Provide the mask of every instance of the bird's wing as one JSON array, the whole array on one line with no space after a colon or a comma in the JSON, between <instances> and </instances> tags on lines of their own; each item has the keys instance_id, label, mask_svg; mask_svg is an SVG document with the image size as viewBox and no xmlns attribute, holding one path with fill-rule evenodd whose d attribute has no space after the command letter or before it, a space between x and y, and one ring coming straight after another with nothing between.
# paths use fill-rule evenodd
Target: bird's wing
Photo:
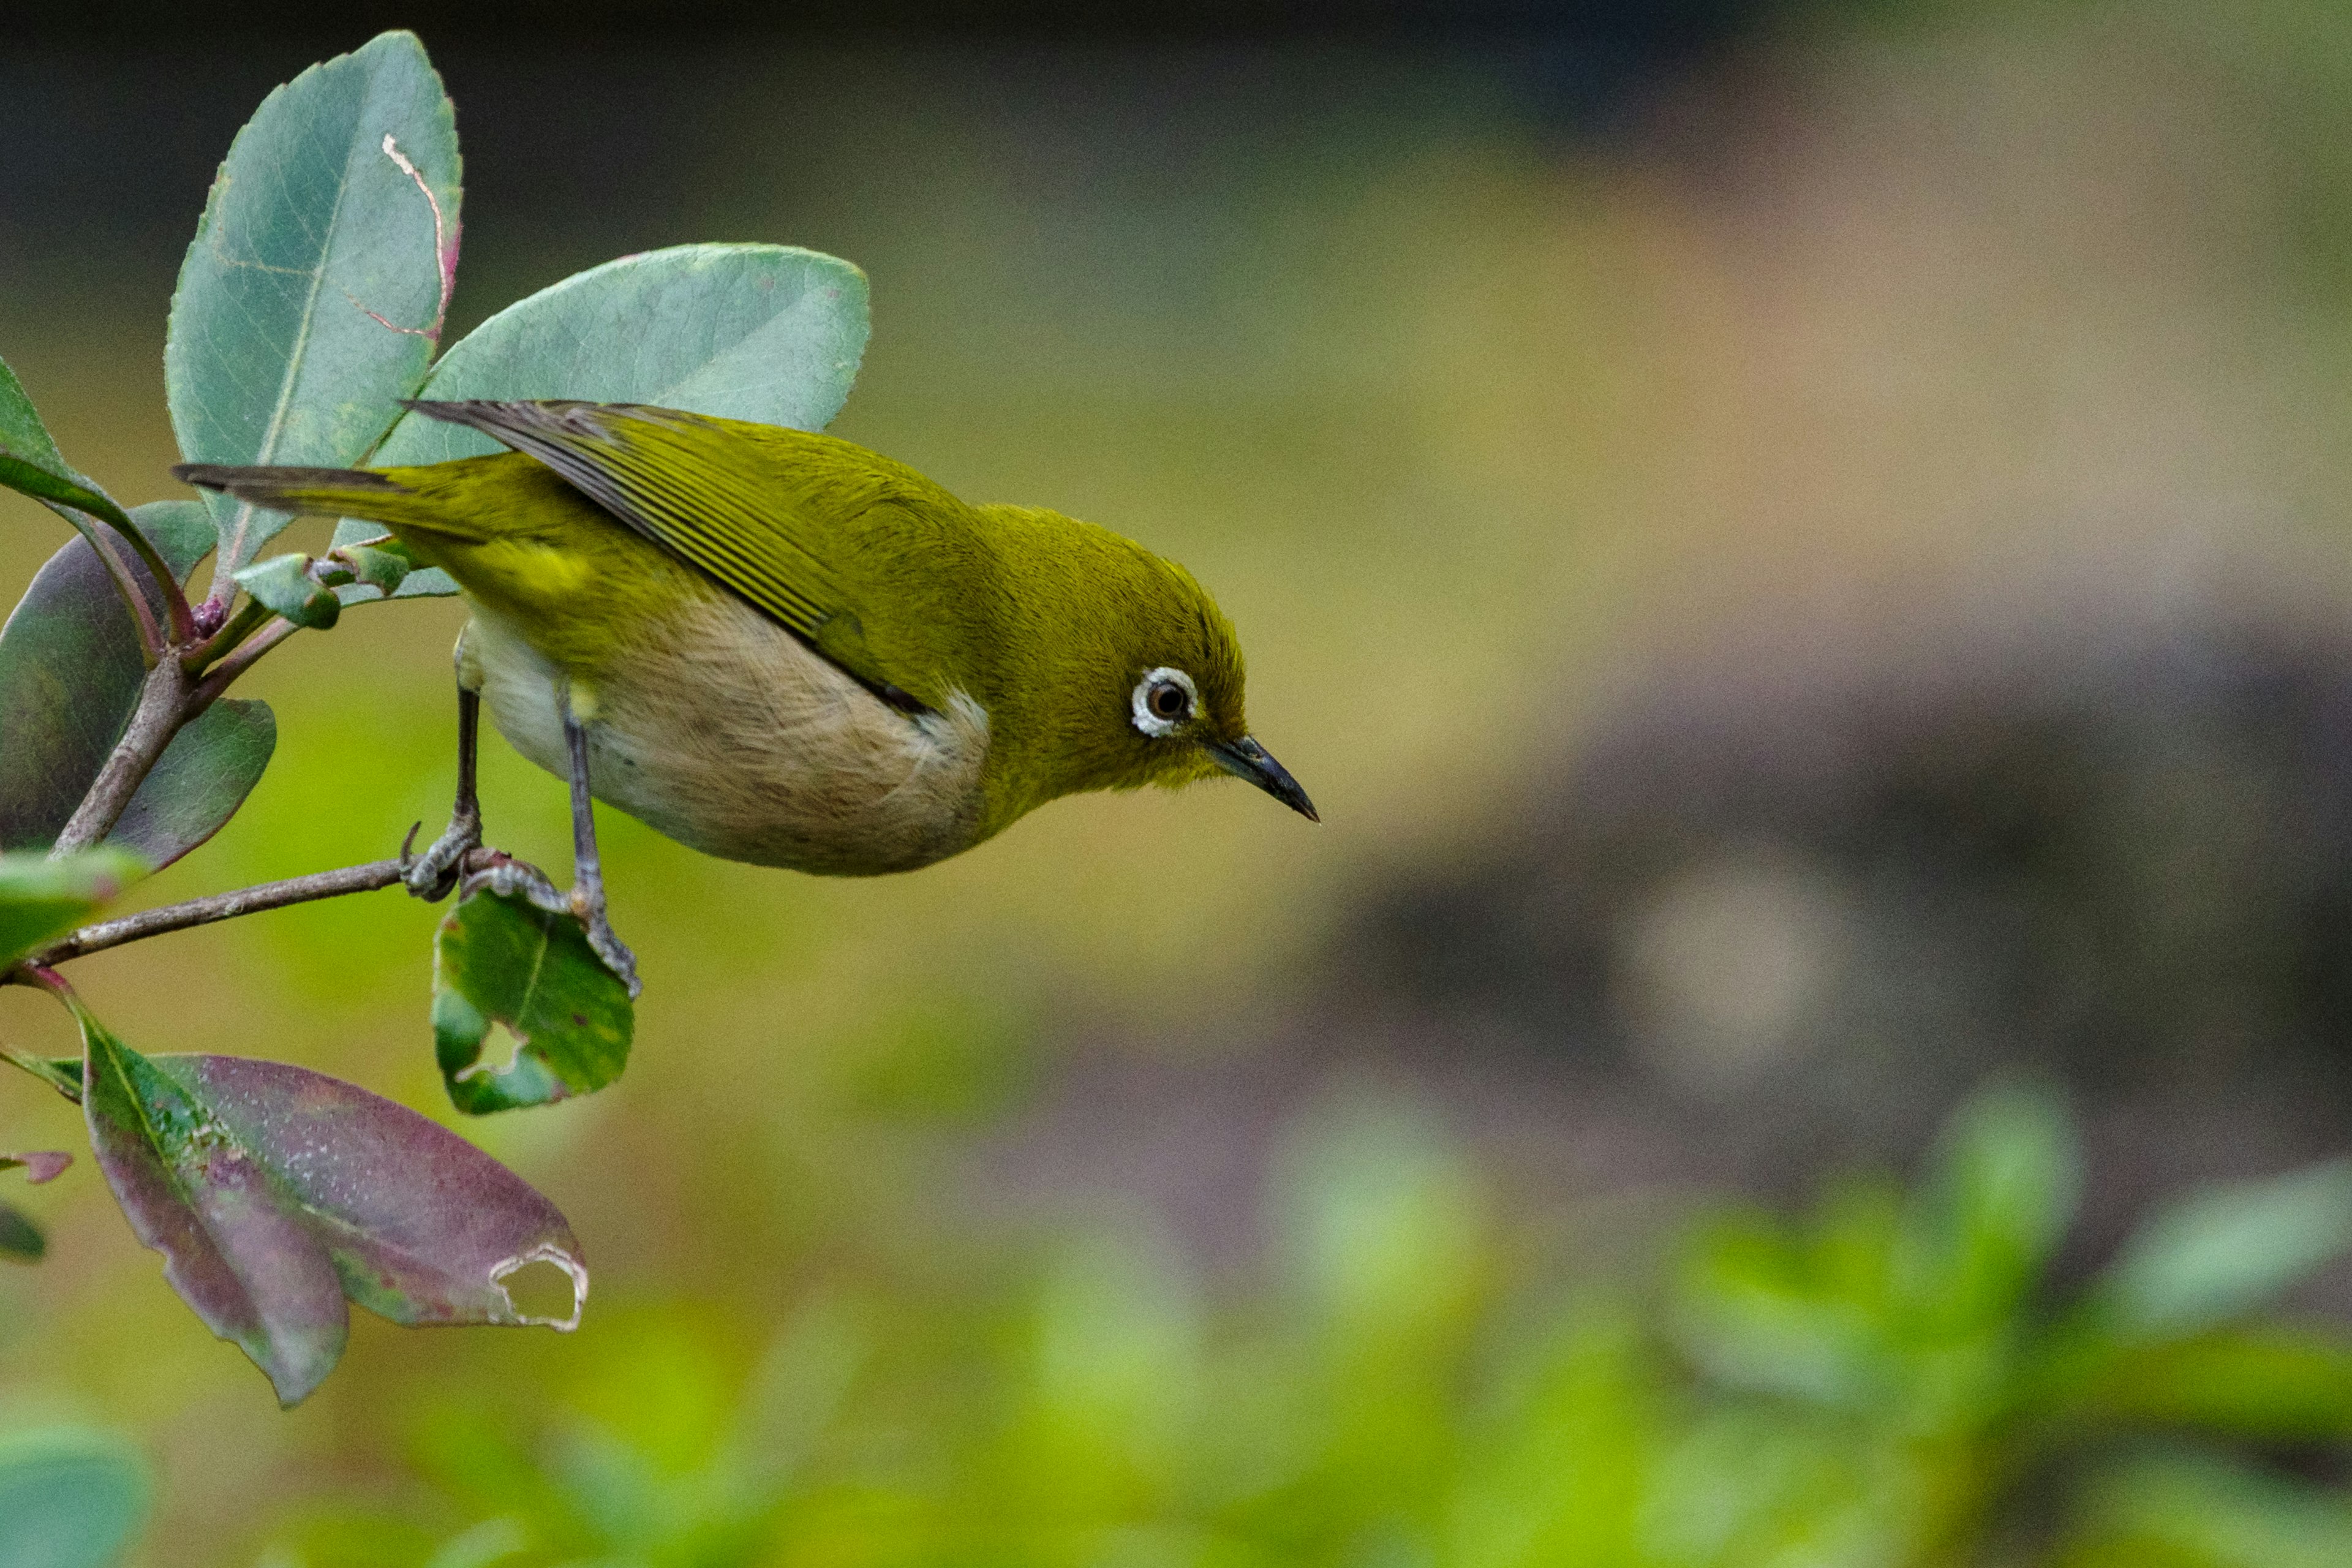
<instances>
[{"instance_id":1,"label":"bird's wing","mask_svg":"<svg viewBox=\"0 0 2352 1568\"><path fill-rule=\"evenodd\" d=\"M919 506L947 498L917 474L828 437L806 437L806 462L778 464L773 454L704 416L649 406L559 401L414 402L408 406L430 417L475 428L547 466L625 525L683 560L792 632L894 705L911 710L925 706L876 661L865 644L853 588L828 561L844 525L879 506Z\"/></svg>"}]
</instances>

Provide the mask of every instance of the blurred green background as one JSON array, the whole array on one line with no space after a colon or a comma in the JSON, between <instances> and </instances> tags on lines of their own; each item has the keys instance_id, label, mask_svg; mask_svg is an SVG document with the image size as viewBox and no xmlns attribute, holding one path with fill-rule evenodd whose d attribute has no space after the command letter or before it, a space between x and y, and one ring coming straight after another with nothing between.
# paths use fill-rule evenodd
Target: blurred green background
<instances>
[{"instance_id":1,"label":"blurred green background","mask_svg":"<svg viewBox=\"0 0 2352 1568\"><path fill-rule=\"evenodd\" d=\"M1240 787L1066 802L921 877L834 883L717 863L606 816L614 911L649 981L628 1077L593 1099L464 1127L567 1210L596 1284L578 1335L356 1328L344 1366L295 1413L175 1301L89 1172L11 1198L50 1228L48 1261L0 1273L0 1431L70 1423L130 1433L158 1476L139 1563L796 1564L2309 1564L2352 1563L2345 1177L2352 1096L2352 14L2317 0L1513 8L1471 26L824 29L420 26L458 105L468 195L455 328L609 256L698 238L796 241L855 259L873 277L875 340L838 432L917 465L964 496L1045 504L1112 525L1192 565L1244 633L1255 726L1324 808L1318 830ZM71 458L128 502L174 495L159 364L170 285L217 156L269 86L365 35L205 32L33 28L0 59L0 343ZM262 916L77 963L75 982L140 1049L262 1053L344 1076L448 1121L425 1018L432 910L387 894ZM279 756L232 826L146 890L153 901L377 857L448 805L451 602L364 610L270 657L247 684L278 711ZM563 865L563 791L493 744L484 783L492 840ZM0 1150L76 1145L71 1111L29 1082L0 1089ZM0 603L66 536L47 512L0 495ZM62 1050L66 1020L31 993L0 990L0 1040ZM2183 1194L2299 1171L2165 1224L2135 1229Z\"/></svg>"}]
</instances>

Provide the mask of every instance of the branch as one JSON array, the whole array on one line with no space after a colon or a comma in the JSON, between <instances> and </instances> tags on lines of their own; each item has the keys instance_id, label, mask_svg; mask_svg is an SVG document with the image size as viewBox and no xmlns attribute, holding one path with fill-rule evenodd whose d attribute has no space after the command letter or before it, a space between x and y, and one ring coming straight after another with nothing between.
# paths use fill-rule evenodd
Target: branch
<instances>
[{"instance_id":1,"label":"branch","mask_svg":"<svg viewBox=\"0 0 2352 1568\"><path fill-rule=\"evenodd\" d=\"M83 927L67 935L29 960L28 966L38 969L149 937L295 904L394 886L403 879L403 861L389 859L225 892Z\"/></svg>"},{"instance_id":2,"label":"branch","mask_svg":"<svg viewBox=\"0 0 2352 1568\"><path fill-rule=\"evenodd\" d=\"M90 847L105 838L188 715L189 679L176 658L163 658L149 672L141 689L138 704L125 731L92 785L60 834L49 854L53 858Z\"/></svg>"},{"instance_id":3,"label":"branch","mask_svg":"<svg viewBox=\"0 0 2352 1568\"><path fill-rule=\"evenodd\" d=\"M190 716L210 705L228 686L257 660L300 628L290 621L273 618L270 624L243 642L207 672L193 692L190 702Z\"/></svg>"}]
</instances>

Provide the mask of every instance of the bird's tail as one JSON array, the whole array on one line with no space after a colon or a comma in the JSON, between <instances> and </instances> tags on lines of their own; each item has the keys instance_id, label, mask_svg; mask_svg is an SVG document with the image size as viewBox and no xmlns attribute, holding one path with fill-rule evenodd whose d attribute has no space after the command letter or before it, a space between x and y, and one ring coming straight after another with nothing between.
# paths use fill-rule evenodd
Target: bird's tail
<instances>
[{"instance_id":1,"label":"bird's tail","mask_svg":"<svg viewBox=\"0 0 2352 1568\"><path fill-rule=\"evenodd\" d=\"M190 484L230 494L237 499L275 510L337 516L345 514L376 518L387 503L415 492L381 474L365 470L320 468L183 464L172 468L173 477Z\"/></svg>"}]
</instances>

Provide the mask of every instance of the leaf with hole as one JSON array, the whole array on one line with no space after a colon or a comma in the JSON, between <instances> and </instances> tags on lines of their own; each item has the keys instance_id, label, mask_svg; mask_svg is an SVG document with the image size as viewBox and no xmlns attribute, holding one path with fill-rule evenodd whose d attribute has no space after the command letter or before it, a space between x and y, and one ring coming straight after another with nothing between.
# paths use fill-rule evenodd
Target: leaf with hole
<instances>
[{"instance_id":1,"label":"leaf with hole","mask_svg":"<svg viewBox=\"0 0 2352 1568\"><path fill-rule=\"evenodd\" d=\"M483 892L463 899L441 922L436 943L433 1016L437 1057L453 1104L471 1115L542 1104L593 1091L615 1080L626 1066L635 1015L625 984L593 951L579 920L541 910L522 899ZM511 1060L499 1066L483 1060L495 1025L502 1026L515 1042Z\"/></svg>"},{"instance_id":2,"label":"leaf with hole","mask_svg":"<svg viewBox=\"0 0 2352 1568\"><path fill-rule=\"evenodd\" d=\"M394 422L398 401L422 384L441 327L457 255L460 165L453 110L420 43L408 32L387 32L354 52L313 67L270 93L236 139L213 186L173 295L164 363L170 414L184 456L194 462L341 467L360 460ZM219 528L223 570L234 574L288 521L287 516L215 494L206 500Z\"/></svg>"},{"instance_id":3,"label":"leaf with hole","mask_svg":"<svg viewBox=\"0 0 2352 1568\"><path fill-rule=\"evenodd\" d=\"M152 1493L145 1465L137 1451L117 1436L75 1427L18 1431L0 1437L0 1564L9 1568L106 1568L121 1561L147 1516Z\"/></svg>"},{"instance_id":4,"label":"leaf with hole","mask_svg":"<svg viewBox=\"0 0 2352 1568\"><path fill-rule=\"evenodd\" d=\"M80 924L147 872L140 858L117 847L103 847L56 859L35 854L0 854L0 970Z\"/></svg>"},{"instance_id":5,"label":"leaf with hole","mask_svg":"<svg viewBox=\"0 0 2352 1568\"><path fill-rule=\"evenodd\" d=\"M866 280L852 264L806 249L772 245L691 245L624 258L565 279L496 314L443 355L420 395L437 400L552 398L643 403L809 430L822 430L839 410L857 373L868 332ZM404 418L372 461L377 466L426 464L501 449L480 433L415 415ZM399 596L455 592L446 575L435 570L412 576ZM380 537L382 525L347 519L334 535L338 545Z\"/></svg>"},{"instance_id":6,"label":"leaf with hole","mask_svg":"<svg viewBox=\"0 0 2352 1568\"><path fill-rule=\"evenodd\" d=\"M239 1345L269 1376L283 1405L299 1403L339 1360L348 1333L348 1300L400 1324L539 1324L573 1328L588 1288L580 1247L563 1216L539 1193L464 1140L410 1110L341 1081L285 1064L209 1055L142 1057L79 1008L85 1047L85 1114L96 1160L141 1241L166 1256L165 1278L216 1334ZM537 1263L552 1264L572 1278L574 1300L568 1317L528 1316L510 1299L504 1280Z\"/></svg>"},{"instance_id":7,"label":"leaf with hole","mask_svg":"<svg viewBox=\"0 0 2352 1568\"><path fill-rule=\"evenodd\" d=\"M0 849L39 849L52 843L99 773L135 706L146 668L134 626L89 544L79 539L69 542L44 565L0 631ZM205 841L231 817L267 768L277 738L274 715L262 700L218 700L175 737L110 833L109 842L133 849L159 870ZM211 524L201 505L173 500L135 508L132 519L182 580L214 543Z\"/></svg>"}]
</instances>

